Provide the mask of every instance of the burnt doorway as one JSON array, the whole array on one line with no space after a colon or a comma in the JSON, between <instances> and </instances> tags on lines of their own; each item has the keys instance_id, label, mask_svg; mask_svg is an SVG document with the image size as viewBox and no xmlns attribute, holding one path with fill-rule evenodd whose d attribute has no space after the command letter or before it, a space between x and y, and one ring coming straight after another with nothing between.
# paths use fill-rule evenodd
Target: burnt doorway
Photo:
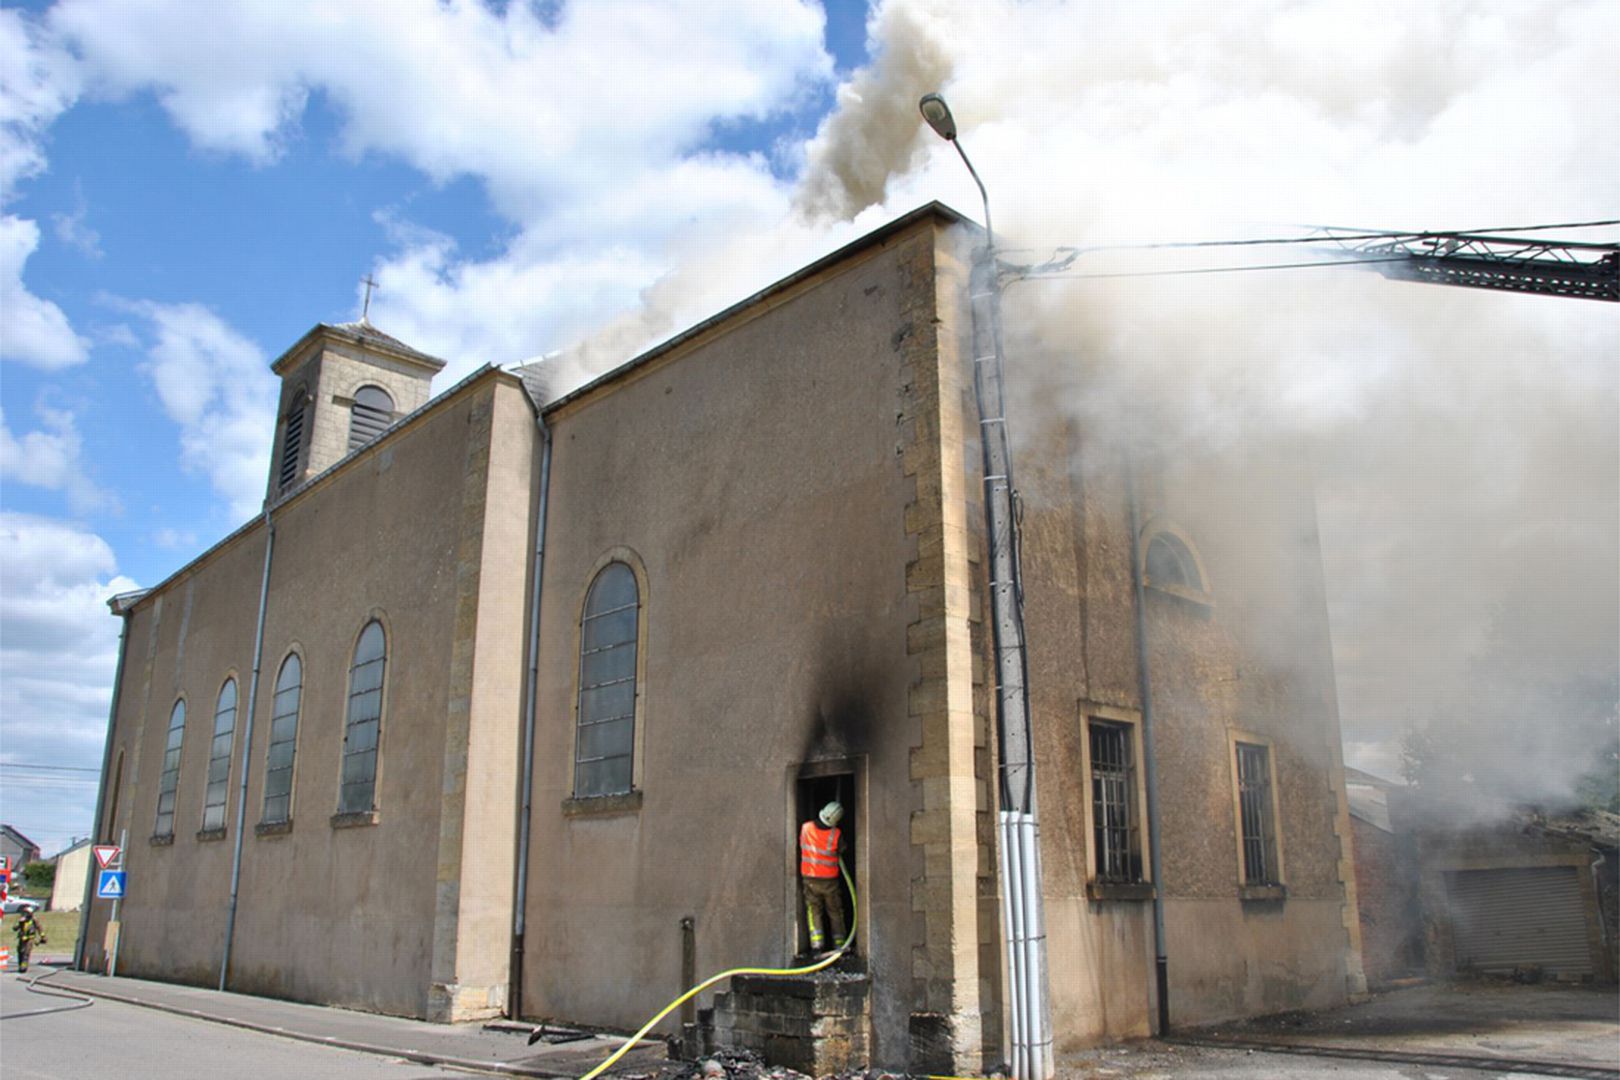
<instances>
[{"instance_id":1,"label":"burnt doorway","mask_svg":"<svg viewBox=\"0 0 1620 1080\"><path fill-rule=\"evenodd\" d=\"M849 879L840 878L846 927L852 927L856 908L850 888L850 879L854 879L859 890L857 847L861 808L857 805L858 795L854 767L846 762L814 762L801 767L796 784L794 831L795 838L802 823L815 819L821 808L831 801L838 801L844 807L844 815L838 826L841 832L840 851ZM807 915L801 891L795 886L796 901L794 905L796 951L798 956L807 957L811 950ZM795 856L793 863L794 873L798 872L798 860Z\"/></svg>"}]
</instances>

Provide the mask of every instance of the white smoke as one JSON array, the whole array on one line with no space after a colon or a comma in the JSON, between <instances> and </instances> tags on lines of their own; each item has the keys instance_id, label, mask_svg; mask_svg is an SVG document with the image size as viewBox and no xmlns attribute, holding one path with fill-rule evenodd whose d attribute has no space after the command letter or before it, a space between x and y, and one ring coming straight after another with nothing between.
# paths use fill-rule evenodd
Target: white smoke
<instances>
[{"instance_id":1,"label":"white smoke","mask_svg":"<svg viewBox=\"0 0 1620 1080\"><path fill-rule=\"evenodd\" d=\"M1167 457L1260 440L1302 440L1313 461L1350 763L1393 776L1402 730L1428 724L1456 752L1455 770L1512 797L1560 799L1612 749L1620 651L1620 325L1611 304L1399 283L1363 271L1311 269L1224 275L1043 281L1012 286L1006 306L1016 413L1036 427L1055 411L1094 432L1150 438ZM1595 1L1406 3L1339 0L1151 4L890 0L870 17L872 65L853 75L810 150L798 205L811 214L897 213L935 194L976 213L979 197L954 153L919 123L916 97L942 90L994 202L1001 246L1009 259L1039 261L1051 246L1137 238L1277 236L1314 223L1377 228L1478 228L1615 218L1620 207L1620 75L1611 58L1620 34L1620 5ZM1071 271L1086 274L1307 259L1298 249L1082 255ZM1550 234L1615 241L1613 229Z\"/></svg>"}]
</instances>

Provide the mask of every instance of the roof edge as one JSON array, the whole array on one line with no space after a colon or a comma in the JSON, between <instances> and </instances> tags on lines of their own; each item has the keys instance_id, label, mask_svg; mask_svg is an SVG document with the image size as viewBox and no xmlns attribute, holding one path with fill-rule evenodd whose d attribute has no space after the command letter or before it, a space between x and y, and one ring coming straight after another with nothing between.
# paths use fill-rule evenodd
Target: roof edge
<instances>
[{"instance_id":1,"label":"roof edge","mask_svg":"<svg viewBox=\"0 0 1620 1080\"><path fill-rule=\"evenodd\" d=\"M937 200L932 200L886 223L712 315L546 404L541 412L549 413L574 401L674 350L714 327L870 247L881 244L926 218L933 217L951 225L964 225L975 230L982 227L950 206Z\"/></svg>"},{"instance_id":2,"label":"roof edge","mask_svg":"<svg viewBox=\"0 0 1620 1080\"><path fill-rule=\"evenodd\" d=\"M370 443L346 455L321 472L303 482L150 587L120 594L109 599L109 606L115 614L122 615L158 592L165 590L229 545L263 524L267 515L273 519L276 512L289 503L349 466L429 413L435 411L487 376L503 377L521 386L521 379L512 373L486 363L443 392L392 424ZM121 610L112 605L127 600Z\"/></svg>"},{"instance_id":3,"label":"roof edge","mask_svg":"<svg viewBox=\"0 0 1620 1080\"><path fill-rule=\"evenodd\" d=\"M435 374L447 366L445 360L415 349L374 328L372 333L351 329L347 326L318 322L290 347L282 352L270 365L270 370L280 376L294 359L312 342L321 337L331 338L366 348Z\"/></svg>"}]
</instances>

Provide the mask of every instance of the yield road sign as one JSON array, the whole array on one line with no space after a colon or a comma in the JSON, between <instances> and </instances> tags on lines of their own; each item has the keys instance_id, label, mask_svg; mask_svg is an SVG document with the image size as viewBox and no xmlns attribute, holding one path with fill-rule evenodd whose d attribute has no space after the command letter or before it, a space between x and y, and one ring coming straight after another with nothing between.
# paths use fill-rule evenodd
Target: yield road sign
<instances>
[{"instance_id":1,"label":"yield road sign","mask_svg":"<svg viewBox=\"0 0 1620 1080\"><path fill-rule=\"evenodd\" d=\"M99 875L97 891L98 898L109 899L123 899L126 893L127 872L120 870L101 870Z\"/></svg>"},{"instance_id":2,"label":"yield road sign","mask_svg":"<svg viewBox=\"0 0 1620 1080\"><path fill-rule=\"evenodd\" d=\"M99 867L104 869L115 866L121 854L121 849L115 845L97 845L92 848Z\"/></svg>"}]
</instances>

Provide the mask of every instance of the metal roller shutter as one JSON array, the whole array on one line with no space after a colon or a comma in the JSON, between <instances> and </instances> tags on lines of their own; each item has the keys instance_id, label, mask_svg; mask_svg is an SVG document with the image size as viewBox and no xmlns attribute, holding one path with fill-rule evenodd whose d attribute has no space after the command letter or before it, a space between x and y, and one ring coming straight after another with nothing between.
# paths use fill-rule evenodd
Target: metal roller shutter
<instances>
[{"instance_id":1,"label":"metal roller shutter","mask_svg":"<svg viewBox=\"0 0 1620 1080\"><path fill-rule=\"evenodd\" d=\"M1549 975L1575 976L1592 975L1593 967L1587 932L1587 922L1575 866L1456 871L1447 875L1457 967L1489 972L1507 972L1536 965Z\"/></svg>"}]
</instances>

